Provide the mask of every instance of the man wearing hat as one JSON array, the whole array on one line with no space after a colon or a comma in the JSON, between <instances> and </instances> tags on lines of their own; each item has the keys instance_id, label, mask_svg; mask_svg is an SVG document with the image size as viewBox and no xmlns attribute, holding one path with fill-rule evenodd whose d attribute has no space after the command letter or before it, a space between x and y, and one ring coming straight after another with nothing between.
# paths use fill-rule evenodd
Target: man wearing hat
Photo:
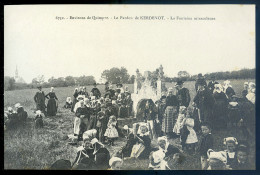
<instances>
[{"instance_id":1,"label":"man wearing hat","mask_svg":"<svg viewBox=\"0 0 260 175\"><path fill-rule=\"evenodd\" d=\"M117 83L116 87L117 85L116 92L118 92L120 95L120 93L123 94L124 92L123 85L121 83Z\"/></svg>"},{"instance_id":2,"label":"man wearing hat","mask_svg":"<svg viewBox=\"0 0 260 175\"><path fill-rule=\"evenodd\" d=\"M207 86L207 84L204 78L200 72L198 75L198 77L195 84L195 88L196 92L198 91L198 87L199 85L206 86Z\"/></svg>"},{"instance_id":3,"label":"man wearing hat","mask_svg":"<svg viewBox=\"0 0 260 175\"><path fill-rule=\"evenodd\" d=\"M209 89L205 85L201 80L198 84L198 89L193 101L193 105L194 107L195 105L198 110L199 118L201 122L207 122L211 123L213 121L211 120L213 108L215 101L215 100Z\"/></svg>"},{"instance_id":4,"label":"man wearing hat","mask_svg":"<svg viewBox=\"0 0 260 175\"><path fill-rule=\"evenodd\" d=\"M213 76L212 75L211 80L208 84L208 87L211 92L212 93L213 93L215 86L215 84L219 84L219 83L215 81L215 76Z\"/></svg>"},{"instance_id":5,"label":"man wearing hat","mask_svg":"<svg viewBox=\"0 0 260 175\"><path fill-rule=\"evenodd\" d=\"M36 104L36 109L39 110L40 110L46 115L45 107L46 109L45 100L45 95L43 91L42 92L42 88L43 87L39 86L37 87L39 91L37 92L36 93L34 97L34 100Z\"/></svg>"},{"instance_id":6,"label":"man wearing hat","mask_svg":"<svg viewBox=\"0 0 260 175\"><path fill-rule=\"evenodd\" d=\"M188 107L191 99L190 98L190 94L188 89L184 87L183 86L183 82L182 80L178 80L175 86L177 90L177 94L176 95L179 101L179 105L182 106Z\"/></svg>"},{"instance_id":7,"label":"man wearing hat","mask_svg":"<svg viewBox=\"0 0 260 175\"><path fill-rule=\"evenodd\" d=\"M96 97L96 99L99 99L101 95L100 91L99 90L96 86L98 84L95 83L93 84L94 88L90 91L94 94L92 95Z\"/></svg>"}]
</instances>

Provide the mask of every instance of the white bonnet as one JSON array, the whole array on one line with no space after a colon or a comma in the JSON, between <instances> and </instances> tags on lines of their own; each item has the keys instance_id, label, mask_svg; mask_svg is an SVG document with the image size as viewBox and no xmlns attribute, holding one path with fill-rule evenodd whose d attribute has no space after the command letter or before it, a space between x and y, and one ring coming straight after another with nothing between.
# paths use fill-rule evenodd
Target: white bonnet
<instances>
[{"instance_id":1,"label":"white bonnet","mask_svg":"<svg viewBox=\"0 0 260 175\"><path fill-rule=\"evenodd\" d=\"M109 165L111 166L116 162L123 162L123 160L121 158L117 157L112 157L109 161Z\"/></svg>"}]
</instances>

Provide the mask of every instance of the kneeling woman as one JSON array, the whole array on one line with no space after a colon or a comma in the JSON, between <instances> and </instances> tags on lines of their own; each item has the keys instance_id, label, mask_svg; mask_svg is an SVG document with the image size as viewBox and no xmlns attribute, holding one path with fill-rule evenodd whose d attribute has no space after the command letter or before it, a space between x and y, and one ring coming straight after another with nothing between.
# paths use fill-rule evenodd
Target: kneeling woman
<instances>
[{"instance_id":1,"label":"kneeling woman","mask_svg":"<svg viewBox=\"0 0 260 175\"><path fill-rule=\"evenodd\" d=\"M139 126L137 133L138 134L134 134L134 138L136 143L132 148L131 156L129 157L136 157L134 158L144 159L148 158L151 150L150 144L151 146L151 140L149 136L149 133L148 128L146 123L141 123Z\"/></svg>"},{"instance_id":2,"label":"kneeling woman","mask_svg":"<svg viewBox=\"0 0 260 175\"><path fill-rule=\"evenodd\" d=\"M56 95L54 91L54 89L55 88L51 87L51 90L45 97L50 100L48 100L47 109L47 115L50 116L55 116L57 112L57 105L56 100L58 100L58 97L57 99Z\"/></svg>"}]
</instances>

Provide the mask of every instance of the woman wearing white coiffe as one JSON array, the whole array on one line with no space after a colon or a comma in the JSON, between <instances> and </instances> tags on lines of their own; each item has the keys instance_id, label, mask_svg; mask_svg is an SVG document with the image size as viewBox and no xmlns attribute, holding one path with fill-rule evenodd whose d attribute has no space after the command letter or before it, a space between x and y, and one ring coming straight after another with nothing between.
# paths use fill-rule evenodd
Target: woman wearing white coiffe
<instances>
[{"instance_id":1,"label":"woman wearing white coiffe","mask_svg":"<svg viewBox=\"0 0 260 175\"><path fill-rule=\"evenodd\" d=\"M81 118L76 116L74 120L74 135L79 135L80 134L80 130ZM78 102L80 106L78 107L84 107L84 102L85 101L81 100ZM75 112L76 114L76 111Z\"/></svg>"},{"instance_id":2,"label":"woman wearing white coiffe","mask_svg":"<svg viewBox=\"0 0 260 175\"><path fill-rule=\"evenodd\" d=\"M247 99L254 104L255 104L255 91L256 87L255 83L251 82L249 84L248 94L246 96Z\"/></svg>"},{"instance_id":3,"label":"woman wearing white coiffe","mask_svg":"<svg viewBox=\"0 0 260 175\"><path fill-rule=\"evenodd\" d=\"M80 100L84 100L84 96L82 95L78 95L77 100L79 101L75 104L73 112L74 110L75 114L77 109L78 108L82 105L80 105Z\"/></svg>"},{"instance_id":4,"label":"woman wearing white coiffe","mask_svg":"<svg viewBox=\"0 0 260 175\"><path fill-rule=\"evenodd\" d=\"M230 84L230 82L231 81L228 80L224 81L224 83L223 90L226 95L228 99L231 99L232 96L235 95L235 91L234 90Z\"/></svg>"}]
</instances>

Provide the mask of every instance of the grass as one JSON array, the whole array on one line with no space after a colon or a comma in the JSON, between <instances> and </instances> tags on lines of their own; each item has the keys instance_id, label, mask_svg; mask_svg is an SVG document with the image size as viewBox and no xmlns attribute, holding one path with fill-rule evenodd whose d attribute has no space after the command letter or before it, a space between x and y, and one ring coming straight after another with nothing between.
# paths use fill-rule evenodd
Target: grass
<instances>
[{"instance_id":1,"label":"grass","mask_svg":"<svg viewBox=\"0 0 260 175\"><path fill-rule=\"evenodd\" d=\"M28 113L29 116L25 127L21 127L10 130L4 131L4 169L48 169L48 167L58 159L66 159L72 162L76 155L76 148L67 144L66 135L73 133L73 125L74 113L71 113L69 109L62 108L65 103L67 97L72 95L75 87L64 87L55 89L56 94L59 99L59 106L57 114L55 117L48 117L44 118L44 128L36 131L33 126L33 121L35 106L33 99L34 95L37 91L36 89L30 89L11 91L6 91L4 94L4 107L6 111L8 106L14 106L15 103L20 103ZM232 132L224 131L220 131L213 133L215 141L215 150L224 150L222 145L224 137L231 136L237 137L239 139L243 138L239 130L233 130ZM130 160L123 162L125 163L124 168L129 170L138 169L147 169L148 165L148 160ZM200 164L199 157L197 156L186 155L187 157L184 167L189 170L200 169ZM240 95L243 88L244 81L255 81L253 80L231 80L231 83L236 93ZM120 147L124 145L124 138L120 138L114 143L117 145L108 148L112 156ZM187 82L183 85L190 90L191 99L195 97L194 82ZM250 155L251 160L255 161L255 142L253 139L251 146L253 150ZM103 95L104 92L104 85L98 85L98 87ZM179 146L178 140L169 140L174 145ZM133 92L133 85L128 85L130 91ZM89 93L93 86L88 86L87 90ZM174 86L170 83L167 83L165 87ZM48 93L49 89L43 89L44 93ZM157 144L153 140L152 145ZM221 83L224 81L218 81Z\"/></svg>"}]
</instances>

